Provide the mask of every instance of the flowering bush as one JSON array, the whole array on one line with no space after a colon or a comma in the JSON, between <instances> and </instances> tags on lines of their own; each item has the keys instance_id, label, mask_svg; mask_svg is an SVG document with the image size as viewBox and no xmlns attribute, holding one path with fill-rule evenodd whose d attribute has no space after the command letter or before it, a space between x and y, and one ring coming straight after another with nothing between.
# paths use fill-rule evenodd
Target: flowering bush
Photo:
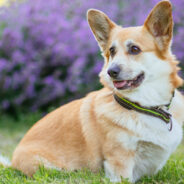
<instances>
[{"instance_id":1,"label":"flowering bush","mask_svg":"<svg viewBox=\"0 0 184 184\"><path fill-rule=\"evenodd\" d=\"M88 8L96 8L101 10L108 14L111 19L123 25L139 25L143 23L149 11L158 0L147 1L147 0L136 1L132 0L116 0L112 1L108 0L95 0L91 1L77 0L69 2L62 0L52 0L45 2L45 0L30 0L20 4L13 4L12 6L1 8L0 21L0 105L1 110L16 110L20 108L31 110L35 110L53 105L58 105L72 99L77 98L83 95L88 91L93 90L100 87L97 76L103 64L97 44L94 39L86 21L86 12ZM174 16L176 24L175 30L176 36L174 40L174 50L179 59L184 60L182 39L184 39L183 25L182 20L184 16L182 9L184 6L184 2L180 0L174 0Z\"/></svg>"}]
</instances>

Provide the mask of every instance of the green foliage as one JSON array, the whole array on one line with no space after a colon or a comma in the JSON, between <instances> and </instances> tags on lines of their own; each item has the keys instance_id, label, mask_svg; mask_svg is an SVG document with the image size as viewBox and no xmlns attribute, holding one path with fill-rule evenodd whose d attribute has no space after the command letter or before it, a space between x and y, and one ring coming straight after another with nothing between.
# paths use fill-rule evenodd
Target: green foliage
<instances>
[{"instance_id":1,"label":"green foliage","mask_svg":"<svg viewBox=\"0 0 184 184\"><path fill-rule=\"evenodd\" d=\"M23 184L21 183L30 184L47 184L51 183L58 184L64 184L68 183L73 184L100 184L102 183L107 184L111 183L107 177L106 179L103 171L102 171L98 173L93 173L88 170L78 171L72 172L62 171L62 172L52 169L54 170L47 170L42 167L36 173L32 178L27 177L20 172L12 169L13 168L5 168L1 166L0 167L0 183L3 184ZM137 183L144 184L183 184L184 182L184 158L183 156L183 160L177 159L177 155L175 155L168 161L166 165L157 175L150 177L145 177ZM129 182L123 179L122 183L124 184L128 184Z\"/></svg>"},{"instance_id":2,"label":"green foliage","mask_svg":"<svg viewBox=\"0 0 184 184\"><path fill-rule=\"evenodd\" d=\"M25 133L33 124L43 116L44 115L38 112L37 113L31 114L19 114L19 115L18 119L13 118L12 116L8 116L3 114L0 114L0 153L9 157L11 157L12 153L16 146L18 144Z\"/></svg>"}]
</instances>

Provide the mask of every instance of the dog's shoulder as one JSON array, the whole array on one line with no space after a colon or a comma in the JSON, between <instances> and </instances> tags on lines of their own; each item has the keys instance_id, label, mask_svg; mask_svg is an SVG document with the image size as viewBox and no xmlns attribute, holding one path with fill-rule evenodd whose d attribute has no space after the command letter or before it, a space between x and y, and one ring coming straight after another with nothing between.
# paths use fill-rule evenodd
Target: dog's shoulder
<instances>
[{"instance_id":1,"label":"dog's shoulder","mask_svg":"<svg viewBox=\"0 0 184 184\"><path fill-rule=\"evenodd\" d=\"M177 90L176 90L170 107L170 112L177 121L179 124L184 125L184 97L181 92L180 92Z\"/></svg>"}]
</instances>

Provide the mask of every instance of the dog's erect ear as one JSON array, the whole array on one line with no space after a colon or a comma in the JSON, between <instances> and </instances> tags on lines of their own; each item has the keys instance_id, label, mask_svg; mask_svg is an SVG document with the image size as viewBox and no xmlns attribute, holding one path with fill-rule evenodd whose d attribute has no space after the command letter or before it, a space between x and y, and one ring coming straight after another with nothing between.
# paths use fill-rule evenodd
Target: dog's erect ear
<instances>
[{"instance_id":1,"label":"dog's erect ear","mask_svg":"<svg viewBox=\"0 0 184 184\"><path fill-rule=\"evenodd\" d=\"M116 24L109 19L107 15L102 12L98 10L93 9L89 9L87 13L87 17L89 25L99 45L103 52L106 49L107 43L110 37L111 32L113 28L114 28Z\"/></svg>"},{"instance_id":2,"label":"dog's erect ear","mask_svg":"<svg viewBox=\"0 0 184 184\"><path fill-rule=\"evenodd\" d=\"M144 25L148 30L155 38L156 39L156 43L158 47L161 51L166 50L167 50L169 45L172 38L173 30L173 25L172 10L172 6L170 2L166 0L159 2L152 10L145 22Z\"/></svg>"}]
</instances>

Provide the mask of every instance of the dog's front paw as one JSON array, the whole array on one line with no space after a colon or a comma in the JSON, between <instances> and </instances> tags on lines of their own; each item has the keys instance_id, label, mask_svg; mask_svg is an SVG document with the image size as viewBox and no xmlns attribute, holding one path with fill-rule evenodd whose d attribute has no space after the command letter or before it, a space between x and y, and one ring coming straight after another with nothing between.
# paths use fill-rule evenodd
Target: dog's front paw
<instances>
[{"instance_id":1,"label":"dog's front paw","mask_svg":"<svg viewBox=\"0 0 184 184\"><path fill-rule=\"evenodd\" d=\"M122 179L126 179L130 182L132 183L133 182L133 178L126 175L128 177L123 176L123 173L122 175L115 172L115 170L112 165L111 165L106 161L104 161L104 168L106 177L109 178L112 183L118 183L122 181Z\"/></svg>"},{"instance_id":2,"label":"dog's front paw","mask_svg":"<svg viewBox=\"0 0 184 184\"><path fill-rule=\"evenodd\" d=\"M110 164L106 161L104 161L104 168L106 177L110 179L110 181L114 183L121 182L121 177L118 177L115 173L113 169Z\"/></svg>"},{"instance_id":3,"label":"dog's front paw","mask_svg":"<svg viewBox=\"0 0 184 184\"><path fill-rule=\"evenodd\" d=\"M121 178L108 178L111 180L109 181L113 183L117 183L121 182Z\"/></svg>"}]
</instances>

